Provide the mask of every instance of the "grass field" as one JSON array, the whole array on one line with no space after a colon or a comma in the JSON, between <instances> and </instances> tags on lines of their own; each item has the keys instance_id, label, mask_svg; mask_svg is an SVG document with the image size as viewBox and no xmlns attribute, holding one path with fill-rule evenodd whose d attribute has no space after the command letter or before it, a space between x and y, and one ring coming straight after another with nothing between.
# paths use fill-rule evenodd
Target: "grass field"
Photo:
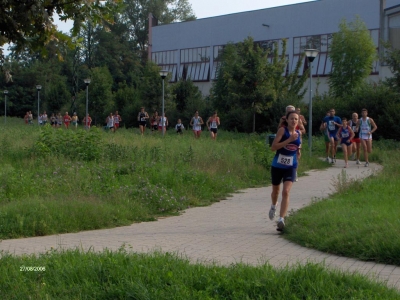
<instances>
[{"instance_id":1,"label":"grass field","mask_svg":"<svg viewBox=\"0 0 400 300\"><path fill-rule=\"evenodd\" d=\"M350 181L343 176L336 181L336 188L339 192L328 199L322 200L298 211L289 218L288 225L285 232L284 237L301 245L327 252L368 261L372 261L389 264L400 265L400 211L399 201L400 187L400 144L392 141L374 141L374 148L370 160L384 165L383 171L362 181Z\"/></svg>"},{"instance_id":2,"label":"grass field","mask_svg":"<svg viewBox=\"0 0 400 300\"><path fill-rule=\"evenodd\" d=\"M158 216L175 215L187 207L207 205L224 198L239 189L269 184L269 167L273 154L265 144L265 135L248 135L236 133L220 132L218 140L214 143L205 132L200 140L195 140L189 131L180 137L170 132L163 139L159 134L140 136L137 129L121 130L115 134L94 129L89 132L18 125L18 120L13 120L0 130L1 155L0 166L0 239L44 235L120 226L134 222L155 220ZM266 264L255 267L238 264L227 267L211 265L190 264L186 259L173 254L134 254L123 248L116 252L51 251L37 256L16 256L0 252L0 294L3 299L256 299L400 299L398 292L359 275L329 271L322 265L311 264L277 270ZM333 253L391 264L399 264L399 210L396 200L399 193L399 144L388 141L374 143L375 148L370 160L384 165L383 172L361 182L353 182L343 179L337 182L338 194L300 210L288 218L287 227L283 236L302 245ZM314 138L313 157L309 157L306 141L299 171L300 176L305 170L329 167L317 157L323 155L323 140ZM29 266L46 267L45 271L29 271Z\"/></svg>"},{"instance_id":3,"label":"grass field","mask_svg":"<svg viewBox=\"0 0 400 300\"><path fill-rule=\"evenodd\" d=\"M170 253L134 254L123 249L113 252L106 251L99 253L74 251L56 252L49 252L38 257L28 256L22 258L5 255L1 258L0 271L0 293L3 299L155 299L179 299L183 300L192 299L344 299L400 299L398 291L387 288L383 283L375 283L363 276L326 270L322 265L310 264L288 268L276 269L267 264L254 267L237 263L228 267L212 265L191 264L186 259ZM45 267L45 271L26 271L27 266Z\"/></svg>"}]
</instances>

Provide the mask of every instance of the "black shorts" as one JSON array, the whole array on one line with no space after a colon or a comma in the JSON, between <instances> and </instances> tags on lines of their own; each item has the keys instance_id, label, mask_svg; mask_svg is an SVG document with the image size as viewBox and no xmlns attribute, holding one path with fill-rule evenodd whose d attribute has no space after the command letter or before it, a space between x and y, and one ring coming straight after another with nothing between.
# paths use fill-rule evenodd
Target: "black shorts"
<instances>
[{"instance_id":1,"label":"black shorts","mask_svg":"<svg viewBox=\"0 0 400 300\"><path fill-rule=\"evenodd\" d=\"M347 140L340 143L343 144L347 146L353 145L351 144L353 143L349 140Z\"/></svg>"},{"instance_id":2,"label":"black shorts","mask_svg":"<svg viewBox=\"0 0 400 300\"><path fill-rule=\"evenodd\" d=\"M146 126L146 121L139 121L139 126Z\"/></svg>"},{"instance_id":3,"label":"black shorts","mask_svg":"<svg viewBox=\"0 0 400 300\"><path fill-rule=\"evenodd\" d=\"M158 130L158 125L152 125L152 130Z\"/></svg>"},{"instance_id":4,"label":"black shorts","mask_svg":"<svg viewBox=\"0 0 400 300\"><path fill-rule=\"evenodd\" d=\"M218 128L210 128L210 131L214 133L215 134L216 134L218 130L216 129Z\"/></svg>"},{"instance_id":5,"label":"black shorts","mask_svg":"<svg viewBox=\"0 0 400 300\"><path fill-rule=\"evenodd\" d=\"M279 168L271 166L271 179L272 185L280 185L282 181L285 182L285 181L289 181L294 182L294 181L296 177L296 170L295 168L291 168L287 169Z\"/></svg>"}]
</instances>

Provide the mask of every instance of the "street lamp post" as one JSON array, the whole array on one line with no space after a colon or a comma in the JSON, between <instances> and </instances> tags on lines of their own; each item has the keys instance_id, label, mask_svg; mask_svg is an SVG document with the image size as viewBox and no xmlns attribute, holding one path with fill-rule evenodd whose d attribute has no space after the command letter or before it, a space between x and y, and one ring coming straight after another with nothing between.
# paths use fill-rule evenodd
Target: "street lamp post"
<instances>
[{"instance_id":1,"label":"street lamp post","mask_svg":"<svg viewBox=\"0 0 400 300\"><path fill-rule=\"evenodd\" d=\"M40 111L40 91L42 87L41 85L36 85L36 87L38 95L38 115L37 113L38 121L38 125L40 125L39 121Z\"/></svg>"},{"instance_id":2,"label":"street lamp post","mask_svg":"<svg viewBox=\"0 0 400 300\"><path fill-rule=\"evenodd\" d=\"M91 81L91 79L89 78L85 79L84 78L84 82L86 85L86 107L85 122L86 124L85 125L86 129L88 129L88 125L87 127L88 121L88 87Z\"/></svg>"},{"instance_id":3,"label":"street lamp post","mask_svg":"<svg viewBox=\"0 0 400 300\"><path fill-rule=\"evenodd\" d=\"M6 101L7 103L7 98L8 90L4 90L3 92L5 97L5 125L6 123L6 119L7 113L6 115L7 108Z\"/></svg>"},{"instance_id":4,"label":"street lamp post","mask_svg":"<svg viewBox=\"0 0 400 300\"><path fill-rule=\"evenodd\" d=\"M312 153L312 63L317 56L319 52L319 50L315 49L305 49L305 54L307 57L308 61L310 65L310 89L309 108L309 126L308 143L310 154L311 157Z\"/></svg>"},{"instance_id":5,"label":"street lamp post","mask_svg":"<svg viewBox=\"0 0 400 300\"><path fill-rule=\"evenodd\" d=\"M163 137L164 137L166 128L164 128L164 124L166 125L165 119L164 102L164 80L168 74L168 71L164 70L161 70L159 73L162 79L162 123L161 123L163 127L162 130Z\"/></svg>"}]
</instances>

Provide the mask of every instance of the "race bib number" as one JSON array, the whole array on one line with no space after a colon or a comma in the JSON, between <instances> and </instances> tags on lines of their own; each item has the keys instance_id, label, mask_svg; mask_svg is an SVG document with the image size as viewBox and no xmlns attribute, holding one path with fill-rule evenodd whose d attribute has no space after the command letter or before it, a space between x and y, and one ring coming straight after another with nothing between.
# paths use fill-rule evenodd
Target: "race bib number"
<instances>
[{"instance_id":1,"label":"race bib number","mask_svg":"<svg viewBox=\"0 0 400 300\"><path fill-rule=\"evenodd\" d=\"M139 120L143 121L146 121L146 119L144 117Z\"/></svg>"},{"instance_id":2,"label":"race bib number","mask_svg":"<svg viewBox=\"0 0 400 300\"><path fill-rule=\"evenodd\" d=\"M335 126L334 121L329 121L328 125L328 129L331 131L334 131L335 130Z\"/></svg>"},{"instance_id":3,"label":"race bib number","mask_svg":"<svg viewBox=\"0 0 400 300\"><path fill-rule=\"evenodd\" d=\"M289 166L293 166L293 158L292 156L288 156L280 154L279 154L277 162L282 165Z\"/></svg>"}]
</instances>

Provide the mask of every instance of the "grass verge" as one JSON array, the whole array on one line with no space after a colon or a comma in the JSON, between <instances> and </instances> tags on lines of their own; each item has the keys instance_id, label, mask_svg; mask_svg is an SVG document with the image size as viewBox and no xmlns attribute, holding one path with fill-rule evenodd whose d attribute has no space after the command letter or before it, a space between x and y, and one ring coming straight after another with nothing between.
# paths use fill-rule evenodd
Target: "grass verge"
<instances>
[{"instance_id":1,"label":"grass verge","mask_svg":"<svg viewBox=\"0 0 400 300\"><path fill-rule=\"evenodd\" d=\"M2 252L0 268L0 292L3 299L158 299L304 299L400 299L398 291L388 288L382 283L373 282L365 276L325 270L323 265L308 264L276 269L267 264L255 267L238 263L227 267L214 265L192 264L186 259L170 253L132 254L122 248L117 252L105 251L99 253L70 250L61 252L51 251L38 257L32 256L14 257ZM28 271L31 266L41 268L42 271Z\"/></svg>"},{"instance_id":2,"label":"grass verge","mask_svg":"<svg viewBox=\"0 0 400 300\"><path fill-rule=\"evenodd\" d=\"M400 226L398 198L400 191L400 144L389 141L374 141L374 149L370 159L383 165L383 171L362 181L351 181L342 176L335 182L338 193L329 198L315 203L296 212L289 217L284 237L303 246L317 249L322 251L364 260L396 265L400 266Z\"/></svg>"}]
</instances>

